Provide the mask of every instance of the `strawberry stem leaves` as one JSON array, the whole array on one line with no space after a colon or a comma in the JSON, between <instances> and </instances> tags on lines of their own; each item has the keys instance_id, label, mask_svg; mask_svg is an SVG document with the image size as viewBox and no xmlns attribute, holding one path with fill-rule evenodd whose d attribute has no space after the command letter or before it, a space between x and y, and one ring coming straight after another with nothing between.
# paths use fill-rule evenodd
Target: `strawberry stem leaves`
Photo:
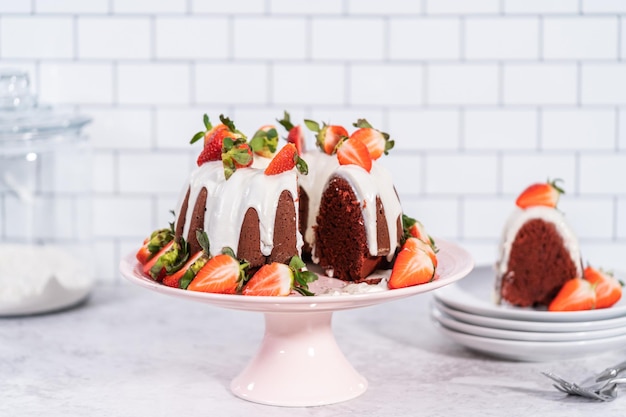
<instances>
[{"instance_id":1,"label":"strawberry stem leaves","mask_svg":"<svg viewBox=\"0 0 626 417\"><path fill-rule=\"evenodd\" d=\"M293 289L294 290L304 296L314 296L315 294L310 291L307 285L317 280L318 278L317 274L306 270L306 265L299 256L295 255L290 260L289 266L292 270L294 274L294 278Z\"/></svg>"}]
</instances>

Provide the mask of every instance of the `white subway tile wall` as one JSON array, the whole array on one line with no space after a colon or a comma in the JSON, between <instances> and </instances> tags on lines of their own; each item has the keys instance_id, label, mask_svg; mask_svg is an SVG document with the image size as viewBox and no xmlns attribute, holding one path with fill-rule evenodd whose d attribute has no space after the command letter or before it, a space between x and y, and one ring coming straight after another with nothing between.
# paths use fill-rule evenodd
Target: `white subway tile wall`
<instances>
[{"instance_id":1,"label":"white subway tile wall","mask_svg":"<svg viewBox=\"0 0 626 417\"><path fill-rule=\"evenodd\" d=\"M433 235L458 241L472 252L478 263L493 263L503 223L513 208L516 195L531 182L560 177L567 192L560 206L581 238L585 260L611 269L626 269L626 43L626 0L389 0L230 0L0 0L0 68L17 67L29 72L42 101L68 106L95 118L87 130L94 146L94 227L100 280L118 280L118 259L135 248L149 232L170 222L186 175L194 165L199 148L188 145L189 138L202 127L202 113L230 115L242 130L250 132L289 111L294 119L313 118L348 126L361 116L390 133L397 147L382 161L392 172L406 212L421 219ZM13 222L0 222L0 233L13 234ZM14 215L7 200L2 216Z\"/></svg>"}]
</instances>

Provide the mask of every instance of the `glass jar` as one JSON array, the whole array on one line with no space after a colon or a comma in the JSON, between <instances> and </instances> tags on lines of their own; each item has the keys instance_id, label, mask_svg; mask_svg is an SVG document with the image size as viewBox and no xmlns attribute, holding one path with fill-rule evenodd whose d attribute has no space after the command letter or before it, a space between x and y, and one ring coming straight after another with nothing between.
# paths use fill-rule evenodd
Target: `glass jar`
<instances>
[{"instance_id":1,"label":"glass jar","mask_svg":"<svg viewBox=\"0 0 626 417\"><path fill-rule=\"evenodd\" d=\"M0 316L6 316L41 313L68 307L79 303L86 298L93 284L95 274L91 214L91 150L86 136L81 133L82 128L91 121L88 117L57 111L49 106L38 104L36 95L32 94L28 74L18 71L1 71L0 76Z\"/></svg>"}]
</instances>

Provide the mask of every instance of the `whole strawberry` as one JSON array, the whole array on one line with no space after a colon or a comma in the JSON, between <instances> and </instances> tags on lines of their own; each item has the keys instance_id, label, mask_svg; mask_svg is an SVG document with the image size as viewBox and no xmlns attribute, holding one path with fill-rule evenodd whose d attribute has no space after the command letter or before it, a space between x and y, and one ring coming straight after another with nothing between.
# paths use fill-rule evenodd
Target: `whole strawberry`
<instances>
[{"instance_id":1,"label":"whole strawberry","mask_svg":"<svg viewBox=\"0 0 626 417\"><path fill-rule=\"evenodd\" d=\"M229 137L227 137L223 140L221 157L224 169L225 177L228 180L237 169L248 167L253 164L253 154L250 145L246 143L245 139L241 138L234 140Z\"/></svg>"},{"instance_id":2,"label":"whole strawberry","mask_svg":"<svg viewBox=\"0 0 626 417\"><path fill-rule=\"evenodd\" d=\"M331 155L335 153L337 144L343 139L348 137L348 132L344 127L337 125L327 125L325 122L321 127L317 122L310 120L305 120L305 125L312 131L316 133L317 144L320 148L323 151L327 154Z\"/></svg>"},{"instance_id":3,"label":"whole strawberry","mask_svg":"<svg viewBox=\"0 0 626 417\"><path fill-rule=\"evenodd\" d=\"M272 125L265 125L257 130L250 141L249 144L254 153L266 158L271 158L276 151L278 143L278 134L276 128Z\"/></svg>"},{"instance_id":4,"label":"whole strawberry","mask_svg":"<svg viewBox=\"0 0 626 417\"><path fill-rule=\"evenodd\" d=\"M286 111L284 111L283 119L277 119L278 123L282 125L288 132L288 135L286 139L288 143L293 143L296 147L298 154L301 155L305 152L305 138L304 133L300 125L293 125L290 119L290 114Z\"/></svg>"},{"instance_id":5,"label":"whole strawberry","mask_svg":"<svg viewBox=\"0 0 626 417\"><path fill-rule=\"evenodd\" d=\"M204 123L207 130L198 132L191 140L190 143L194 143L204 136L204 147L197 160L197 165L199 166L208 161L218 161L222 159L222 147L224 139L228 137L234 140L239 139L246 139L245 135L238 130L236 128L233 122L228 118L220 114L220 120L222 123L213 127L206 113L204 116Z\"/></svg>"}]
</instances>

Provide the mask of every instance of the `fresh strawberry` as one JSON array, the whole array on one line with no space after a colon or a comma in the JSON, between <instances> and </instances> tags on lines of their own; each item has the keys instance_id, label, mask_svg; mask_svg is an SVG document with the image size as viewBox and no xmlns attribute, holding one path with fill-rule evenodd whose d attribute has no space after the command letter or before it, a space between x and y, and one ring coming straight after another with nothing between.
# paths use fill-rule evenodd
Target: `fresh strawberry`
<instances>
[{"instance_id":1,"label":"fresh strawberry","mask_svg":"<svg viewBox=\"0 0 626 417\"><path fill-rule=\"evenodd\" d=\"M350 135L350 139L356 139L364 143L368 148L371 158L374 160L378 159L383 153L387 155L390 149L394 147L395 142L389 139L389 134L380 131L372 127L366 119L359 119L352 125L359 128Z\"/></svg>"},{"instance_id":2,"label":"fresh strawberry","mask_svg":"<svg viewBox=\"0 0 626 417\"><path fill-rule=\"evenodd\" d=\"M159 262L165 255L169 253L172 248L174 244L174 241L170 241L153 257L145 264L143 266L143 273L148 276L157 281L160 281L166 273L165 267L163 265L163 261Z\"/></svg>"},{"instance_id":3,"label":"fresh strawberry","mask_svg":"<svg viewBox=\"0 0 626 417\"><path fill-rule=\"evenodd\" d=\"M422 240L414 237L406 239L405 243L403 244L402 249L408 249L414 251L422 250L422 251L426 252L431 259L435 268L437 267L438 263L436 253L430 245Z\"/></svg>"},{"instance_id":4,"label":"fresh strawberry","mask_svg":"<svg viewBox=\"0 0 626 417\"><path fill-rule=\"evenodd\" d=\"M435 267L430 257L425 251L421 250L402 249L397 255L388 283L389 289L394 289L412 286L429 282L433 280L435 275Z\"/></svg>"},{"instance_id":5,"label":"fresh strawberry","mask_svg":"<svg viewBox=\"0 0 626 417\"><path fill-rule=\"evenodd\" d=\"M276 128L272 125L265 125L256 131L249 144L254 153L266 158L271 158L276 151L278 142L278 134Z\"/></svg>"},{"instance_id":6,"label":"fresh strawberry","mask_svg":"<svg viewBox=\"0 0 626 417\"><path fill-rule=\"evenodd\" d=\"M299 155L301 156L305 151L305 138L304 133L300 125L295 125L291 122L289 113L286 110L284 113L283 119L277 119L278 123L282 125L288 132L288 135L286 139L288 143L292 143L295 145Z\"/></svg>"},{"instance_id":7,"label":"fresh strawberry","mask_svg":"<svg viewBox=\"0 0 626 417\"><path fill-rule=\"evenodd\" d=\"M196 235L198 241L202 249L188 259L184 266L183 266L175 272L164 277L162 281L163 284L172 287L186 289L199 270L203 268L210 259L209 240L205 231L197 230Z\"/></svg>"},{"instance_id":8,"label":"fresh strawberry","mask_svg":"<svg viewBox=\"0 0 626 417\"><path fill-rule=\"evenodd\" d=\"M233 140L242 139L246 139L245 135L238 130L236 128L233 122L228 118L220 115L221 124L214 127L211 127L207 114L205 114L204 122L207 129L205 133L204 147L197 160L197 165L199 166L208 161L218 161L222 159L222 152L224 138L232 138ZM202 137L203 132L199 132L192 138L191 143L193 143Z\"/></svg>"},{"instance_id":9,"label":"fresh strawberry","mask_svg":"<svg viewBox=\"0 0 626 417\"><path fill-rule=\"evenodd\" d=\"M428 235L422 223L404 214L402 216L403 231L404 229L403 236L405 240L411 237L415 237L421 240L430 245L435 252L439 251L438 250L432 237Z\"/></svg>"},{"instance_id":10,"label":"fresh strawberry","mask_svg":"<svg viewBox=\"0 0 626 417\"><path fill-rule=\"evenodd\" d=\"M253 164L253 157L252 150L245 140L241 138L242 139L233 140L232 138L226 137L223 142L221 157L224 169L225 177L228 180L237 169L248 167Z\"/></svg>"},{"instance_id":11,"label":"fresh strawberry","mask_svg":"<svg viewBox=\"0 0 626 417\"><path fill-rule=\"evenodd\" d=\"M594 309L596 302L596 295L593 286L589 281L579 278L573 278L565 283L556 296L548 306L548 311L573 311Z\"/></svg>"},{"instance_id":12,"label":"fresh strawberry","mask_svg":"<svg viewBox=\"0 0 626 417\"><path fill-rule=\"evenodd\" d=\"M289 265L287 265L275 262L261 267L247 283L243 289L242 294L256 296L288 296L293 289L303 295L309 296L314 294L309 291L308 284L318 279L317 275L305 269L305 263L297 256L293 256Z\"/></svg>"},{"instance_id":13,"label":"fresh strawberry","mask_svg":"<svg viewBox=\"0 0 626 417\"><path fill-rule=\"evenodd\" d=\"M335 153L337 144L343 139L349 136L347 131L344 127L336 125L328 125L324 122L321 128L317 122L310 120L305 120L305 125L312 131L316 133L317 144L321 150L330 155Z\"/></svg>"},{"instance_id":14,"label":"fresh strawberry","mask_svg":"<svg viewBox=\"0 0 626 417\"><path fill-rule=\"evenodd\" d=\"M597 309L610 307L620 300L622 293L622 286L623 284L610 273L587 266L584 271L584 278L593 285L596 295L596 303L595 308Z\"/></svg>"},{"instance_id":15,"label":"fresh strawberry","mask_svg":"<svg viewBox=\"0 0 626 417\"><path fill-rule=\"evenodd\" d=\"M189 290L213 293L234 294L240 291L246 279L246 268L250 265L247 263L241 263L235 258L231 249L225 249L222 254L217 255L209 260L204 267L199 270L187 288Z\"/></svg>"},{"instance_id":16,"label":"fresh strawberry","mask_svg":"<svg viewBox=\"0 0 626 417\"><path fill-rule=\"evenodd\" d=\"M341 166L342 165L357 165L370 172L372 165L372 160L365 144L358 140L342 139L337 146L337 158Z\"/></svg>"},{"instance_id":17,"label":"fresh strawberry","mask_svg":"<svg viewBox=\"0 0 626 417\"><path fill-rule=\"evenodd\" d=\"M308 167L305 161L301 159L294 144L288 143L276 154L264 171L265 175L276 175L290 170L297 166L298 171L306 175L308 172Z\"/></svg>"},{"instance_id":18,"label":"fresh strawberry","mask_svg":"<svg viewBox=\"0 0 626 417\"><path fill-rule=\"evenodd\" d=\"M257 271L244 287L242 293L244 295L271 296L286 296L290 294L292 288L294 275L292 270L285 264L275 262L263 266Z\"/></svg>"},{"instance_id":19,"label":"fresh strawberry","mask_svg":"<svg viewBox=\"0 0 626 417\"><path fill-rule=\"evenodd\" d=\"M519 196L516 201L517 206L523 209L534 206L539 206L556 207L561 194L564 194L564 190L556 183L562 180L557 179L546 183L539 183L533 184L524 190Z\"/></svg>"},{"instance_id":20,"label":"fresh strawberry","mask_svg":"<svg viewBox=\"0 0 626 417\"><path fill-rule=\"evenodd\" d=\"M139 250L136 255L137 260L143 265L144 265L168 243L174 238L173 224L172 227L164 229L160 229L153 232L150 237L146 238L143 245Z\"/></svg>"}]
</instances>

